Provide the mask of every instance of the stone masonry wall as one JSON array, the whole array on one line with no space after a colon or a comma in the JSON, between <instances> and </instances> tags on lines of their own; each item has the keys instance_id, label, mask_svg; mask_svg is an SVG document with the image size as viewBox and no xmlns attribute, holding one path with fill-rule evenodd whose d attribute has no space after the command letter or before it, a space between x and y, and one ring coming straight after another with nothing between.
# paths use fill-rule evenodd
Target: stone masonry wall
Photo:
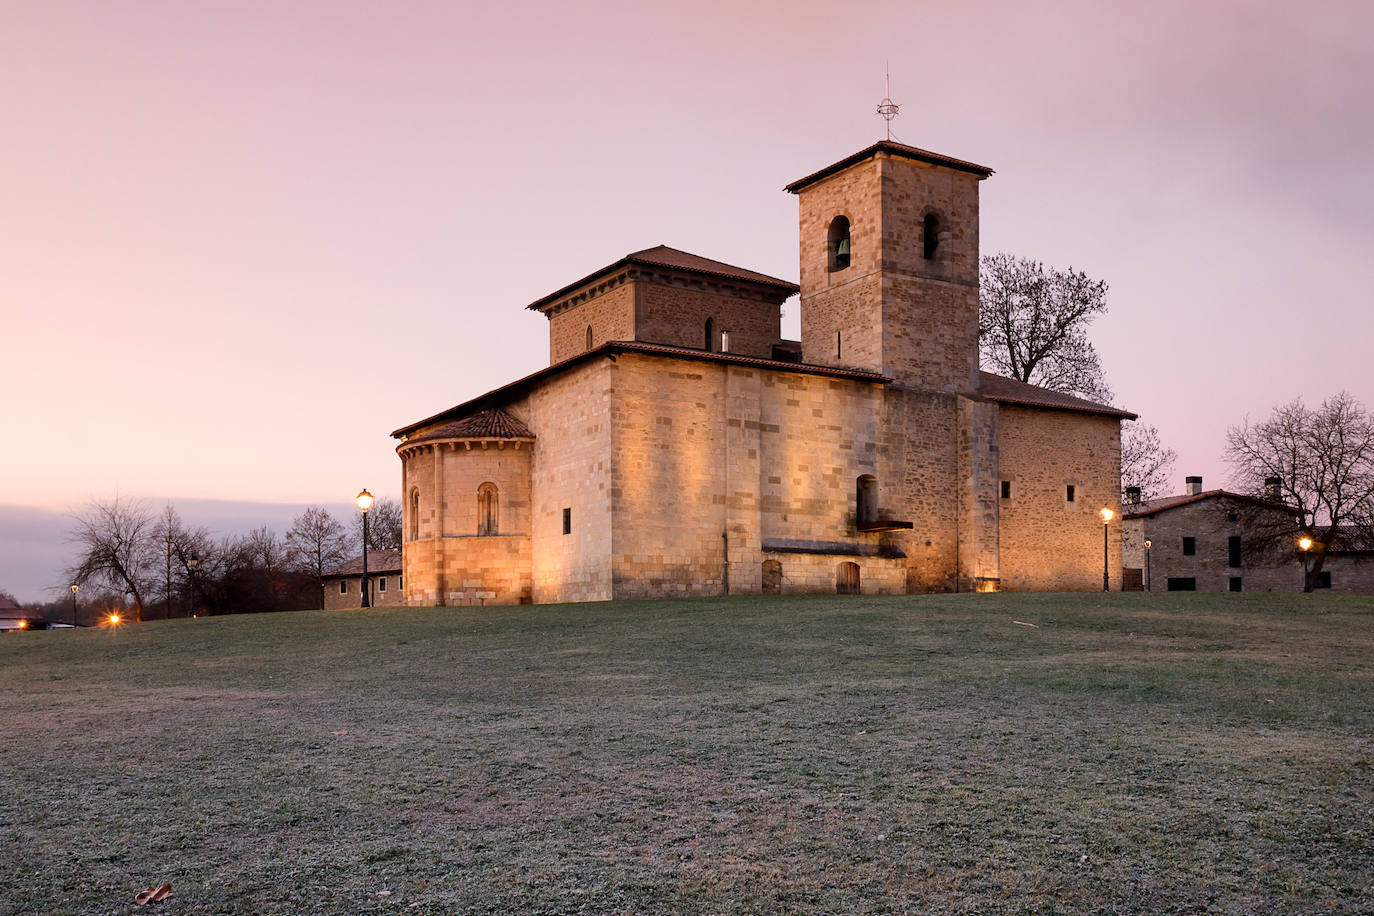
<instances>
[{"instance_id":1,"label":"stone masonry wall","mask_svg":"<svg viewBox=\"0 0 1374 916\"><path fill-rule=\"evenodd\" d=\"M549 319L550 365L586 351L586 332L589 325L592 330L592 346L596 347L610 340L635 340L635 283L625 282L603 294L553 315Z\"/></svg>"},{"instance_id":2,"label":"stone masonry wall","mask_svg":"<svg viewBox=\"0 0 1374 916\"><path fill-rule=\"evenodd\" d=\"M780 339L780 307L775 303L739 297L709 290L637 281L636 340L682 347L703 348L705 344L705 324L708 318L713 322L713 339L710 349L720 351L722 331L729 331L729 352L771 359L773 345Z\"/></svg>"},{"instance_id":3,"label":"stone masonry wall","mask_svg":"<svg viewBox=\"0 0 1374 916\"><path fill-rule=\"evenodd\" d=\"M1123 558L1125 567L1141 569L1143 582L1145 561L1143 541L1148 537L1152 542L1149 564L1152 590L1167 591L1169 577L1192 578L1198 591L1229 591L1231 577L1240 577L1242 591L1301 591L1303 582L1302 563L1295 551L1287 557L1275 556L1247 545L1242 520L1246 517L1223 499L1205 499L1143 518L1126 520L1123 529ZM1233 535L1242 536L1241 567L1230 567L1229 538ZM1195 555L1184 555L1183 537L1195 538Z\"/></svg>"},{"instance_id":4,"label":"stone masonry wall","mask_svg":"<svg viewBox=\"0 0 1374 916\"><path fill-rule=\"evenodd\" d=\"M1111 417L999 405L999 478L1012 486L1009 498L999 497L1001 582L1002 590L1101 590L1103 566L1103 524L1098 513L1105 506L1116 513L1109 526L1107 566L1112 590L1120 590L1121 564L1119 485L1120 437L1118 420ZM1074 502L1067 501L1067 485L1075 486Z\"/></svg>"}]
</instances>

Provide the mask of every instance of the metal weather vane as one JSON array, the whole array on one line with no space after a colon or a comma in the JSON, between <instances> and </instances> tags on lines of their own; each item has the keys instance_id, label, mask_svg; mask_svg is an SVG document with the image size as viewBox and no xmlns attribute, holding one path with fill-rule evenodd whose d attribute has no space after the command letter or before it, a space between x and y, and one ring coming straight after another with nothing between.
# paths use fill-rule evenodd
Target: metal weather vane
<instances>
[{"instance_id":1,"label":"metal weather vane","mask_svg":"<svg viewBox=\"0 0 1374 916\"><path fill-rule=\"evenodd\" d=\"M876 113L884 118L886 124L887 140L891 142L891 122L898 114L901 106L890 99L890 70L885 70L885 98L877 105Z\"/></svg>"}]
</instances>

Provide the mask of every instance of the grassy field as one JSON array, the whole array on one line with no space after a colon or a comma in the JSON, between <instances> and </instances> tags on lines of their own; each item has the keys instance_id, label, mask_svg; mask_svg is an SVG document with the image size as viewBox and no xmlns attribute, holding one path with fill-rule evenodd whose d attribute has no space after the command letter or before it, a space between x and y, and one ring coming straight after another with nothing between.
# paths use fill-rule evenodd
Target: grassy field
<instances>
[{"instance_id":1,"label":"grassy field","mask_svg":"<svg viewBox=\"0 0 1374 916\"><path fill-rule=\"evenodd\" d=\"M485 609L406 609L246 616L0 636L0 913L134 913L133 894L150 884L173 883L176 896L147 909L171 913L1374 912L1374 599L1311 595L1087 595L1062 596L806 597Z\"/></svg>"}]
</instances>

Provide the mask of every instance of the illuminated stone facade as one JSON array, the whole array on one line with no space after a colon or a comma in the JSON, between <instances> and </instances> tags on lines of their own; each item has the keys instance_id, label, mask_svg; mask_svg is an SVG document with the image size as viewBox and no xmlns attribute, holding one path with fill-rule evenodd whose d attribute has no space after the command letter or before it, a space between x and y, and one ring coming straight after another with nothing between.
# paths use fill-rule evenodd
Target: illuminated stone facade
<instances>
[{"instance_id":1,"label":"illuminated stone facade","mask_svg":"<svg viewBox=\"0 0 1374 916\"><path fill-rule=\"evenodd\" d=\"M800 198L801 285L667 248L639 251L530 305L549 320L551 367L397 431L405 497L404 598L412 605L462 605L732 594L1102 588L1102 507L1118 509L1120 411L983 373L977 369L978 186L991 170L898 144L881 143L787 187ZM801 292L801 345L780 340L780 304ZM1106 562L1114 589L1121 585L1118 522L1110 523Z\"/></svg>"}]
</instances>

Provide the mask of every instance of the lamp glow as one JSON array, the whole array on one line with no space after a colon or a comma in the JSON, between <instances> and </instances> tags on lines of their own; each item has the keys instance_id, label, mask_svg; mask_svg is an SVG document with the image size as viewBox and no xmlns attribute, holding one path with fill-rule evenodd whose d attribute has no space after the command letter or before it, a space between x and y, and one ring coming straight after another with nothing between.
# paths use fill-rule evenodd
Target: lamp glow
<instances>
[{"instance_id":1,"label":"lamp glow","mask_svg":"<svg viewBox=\"0 0 1374 916\"><path fill-rule=\"evenodd\" d=\"M108 622L113 625L117 625L121 619L120 615L116 613L111 613L108 618Z\"/></svg>"},{"instance_id":2,"label":"lamp glow","mask_svg":"<svg viewBox=\"0 0 1374 916\"><path fill-rule=\"evenodd\" d=\"M1313 544L1313 540L1308 537L1303 537L1298 540L1298 545L1301 550L1306 551L1310 550Z\"/></svg>"},{"instance_id":3,"label":"lamp glow","mask_svg":"<svg viewBox=\"0 0 1374 916\"><path fill-rule=\"evenodd\" d=\"M1115 513L1112 509L1105 507L1099 510L1099 514L1104 523L1110 522Z\"/></svg>"},{"instance_id":4,"label":"lamp glow","mask_svg":"<svg viewBox=\"0 0 1374 916\"><path fill-rule=\"evenodd\" d=\"M364 489L356 496L356 502L360 510L365 513L368 512L373 504L374 498L370 492Z\"/></svg>"}]
</instances>

